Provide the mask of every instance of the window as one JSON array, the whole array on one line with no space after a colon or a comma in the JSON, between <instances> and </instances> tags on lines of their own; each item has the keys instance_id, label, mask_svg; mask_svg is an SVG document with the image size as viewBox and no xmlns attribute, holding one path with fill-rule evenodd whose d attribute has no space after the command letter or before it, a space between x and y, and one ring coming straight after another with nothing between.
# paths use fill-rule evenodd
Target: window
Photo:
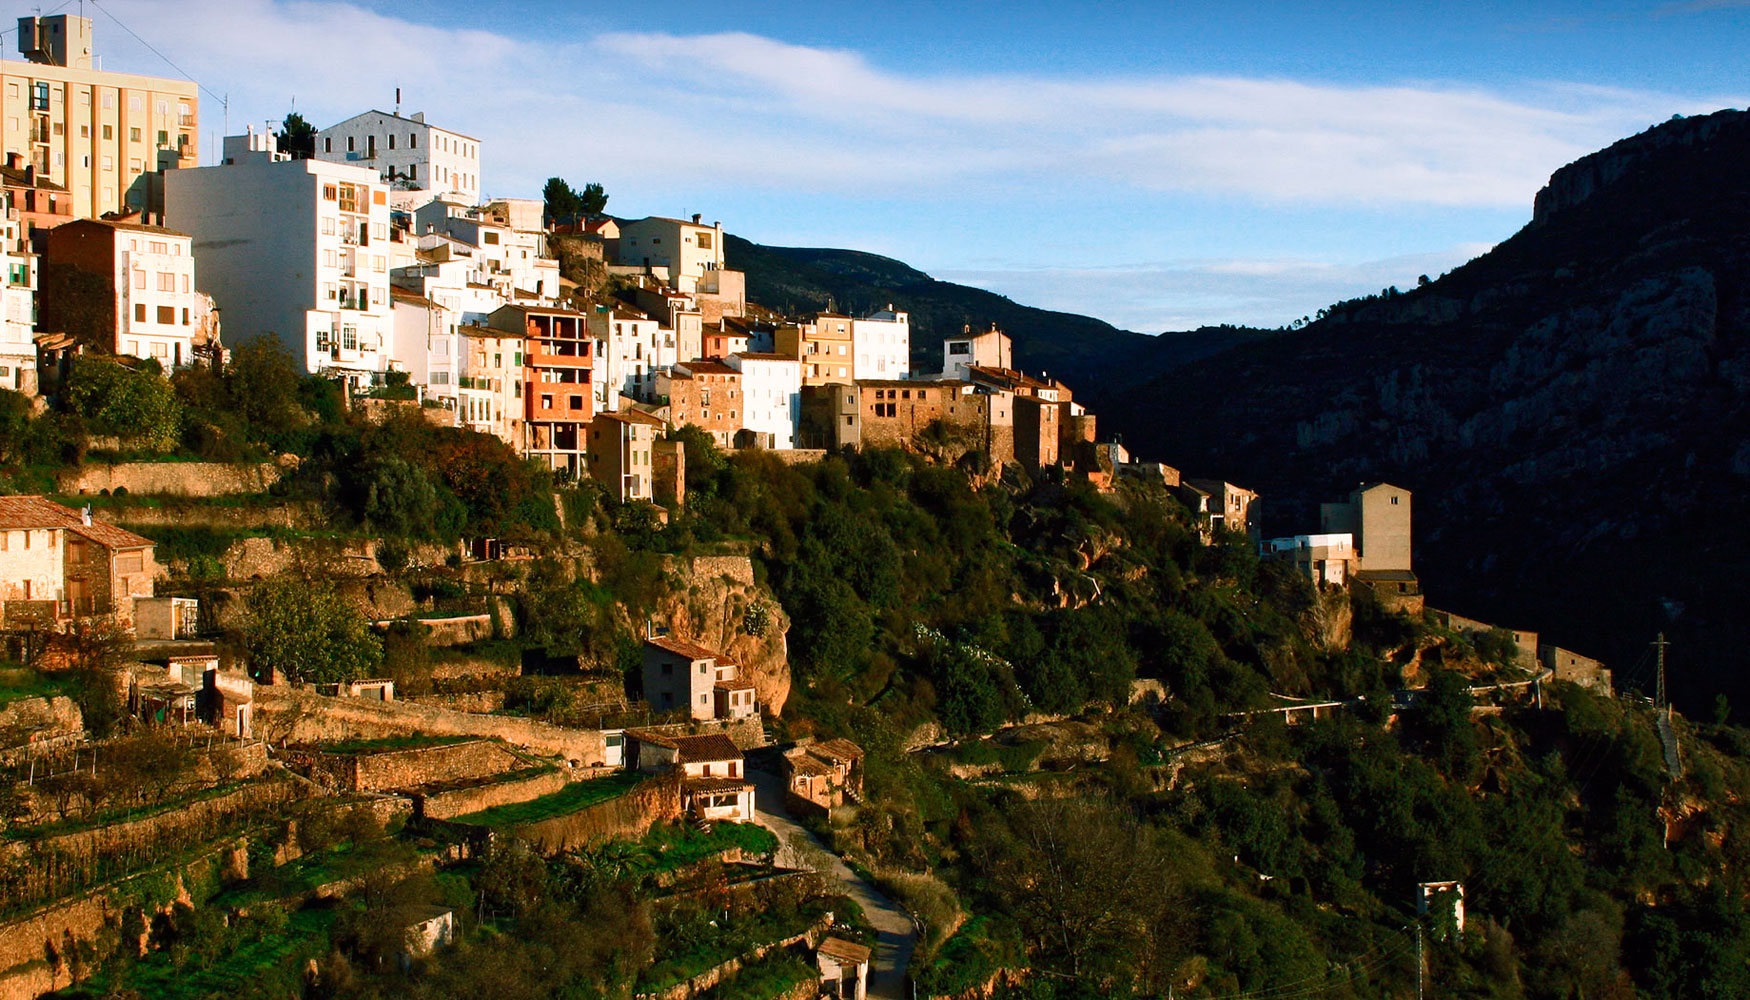
<instances>
[{"instance_id":1,"label":"window","mask_svg":"<svg viewBox=\"0 0 1750 1000\"><path fill-rule=\"evenodd\" d=\"M116 95L112 92L104 92L102 99L102 108L113 110L115 106Z\"/></svg>"},{"instance_id":2,"label":"window","mask_svg":"<svg viewBox=\"0 0 1750 1000\"><path fill-rule=\"evenodd\" d=\"M336 185L332 184L324 184L322 198L327 201L336 201L338 197L338 189Z\"/></svg>"},{"instance_id":3,"label":"window","mask_svg":"<svg viewBox=\"0 0 1750 1000\"><path fill-rule=\"evenodd\" d=\"M408 138L408 149L416 149L418 145L417 140L418 138L417 133L409 133Z\"/></svg>"},{"instance_id":4,"label":"window","mask_svg":"<svg viewBox=\"0 0 1750 1000\"><path fill-rule=\"evenodd\" d=\"M418 181L418 164L409 164L407 178L412 181Z\"/></svg>"},{"instance_id":5,"label":"window","mask_svg":"<svg viewBox=\"0 0 1750 1000\"><path fill-rule=\"evenodd\" d=\"M553 405L553 396L549 394L541 394L541 406L545 409L551 409Z\"/></svg>"},{"instance_id":6,"label":"window","mask_svg":"<svg viewBox=\"0 0 1750 1000\"><path fill-rule=\"evenodd\" d=\"M113 140L114 136L113 126L108 124L102 125L102 138L105 140ZM111 157L105 157L105 169L111 169L110 165Z\"/></svg>"},{"instance_id":7,"label":"window","mask_svg":"<svg viewBox=\"0 0 1750 1000\"><path fill-rule=\"evenodd\" d=\"M347 136L347 152L355 152L355 137L351 136Z\"/></svg>"},{"instance_id":8,"label":"window","mask_svg":"<svg viewBox=\"0 0 1750 1000\"><path fill-rule=\"evenodd\" d=\"M158 306L156 312L158 323L164 325L174 325L175 321L175 308L170 306ZM155 349L163 345L154 345Z\"/></svg>"},{"instance_id":9,"label":"window","mask_svg":"<svg viewBox=\"0 0 1750 1000\"><path fill-rule=\"evenodd\" d=\"M159 147L163 147L169 144L168 132L164 130L158 130L156 134L156 143Z\"/></svg>"},{"instance_id":10,"label":"window","mask_svg":"<svg viewBox=\"0 0 1750 1000\"><path fill-rule=\"evenodd\" d=\"M484 243L494 245L499 244L499 233L488 231L483 233Z\"/></svg>"},{"instance_id":11,"label":"window","mask_svg":"<svg viewBox=\"0 0 1750 1000\"><path fill-rule=\"evenodd\" d=\"M337 299L337 287L336 283L330 282L325 284L325 297L329 300L333 300Z\"/></svg>"},{"instance_id":12,"label":"window","mask_svg":"<svg viewBox=\"0 0 1750 1000\"><path fill-rule=\"evenodd\" d=\"M128 103L129 110L137 112L142 110L143 106L143 102L141 97L137 95L130 95Z\"/></svg>"},{"instance_id":13,"label":"window","mask_svg":"<svg viewBox=\"0 0 1750 1000\"><path fill-rule=\"evenodd\" d=\"M347 324L342 326L342 348L350 351L358 349L357 327L351 324Z\"/></svg>"},{"instance_id":14,"label":"window","mask_svg":"<svg viewBox=\"0 0 1750 1000\"><path fill-rule=\"evenodd\" d=\"M133 273L133 287L138 290L144 290L146 287L146 273L142 270L135 270Z\"/></svg>"},{"instance_id":15,"label":"window","mask_svg":"<svg viewBox=\"0 0 1750 1000\"><path fill-rule=\"evenodd\" d=\"M159 272L157 275L157 290L161 292L174 292L176 289L176 275L169 272Z\"/></svg>"},{"instance_id":16,"label":"window","mask_svg":"<svg viewBox=\"0 0 1750 1000\"><path fill-rule=\"evenodd\" d=\"M136 322L145 322L146 318L146 306L142 303L135 303L134 318Z\"/></svg>"},{"instance_id":17,"label":"window","mask_svg":"<svg viewBox=\"0 0 1750 1000\"><path fill-rule=\"evenodd\" d=\"M331 217L327 217L322 220L322 231L324 235L336 235L335 219Z\"/></svg>"},{"instance_id":18,"label":"window","mask_svg":"<svg viewBox=\"0 0 1750 1000\"><path fill-rule=\"evenodd\" d=\"M88 125L80 125L80 138L87 139L90 137L90 129Z\"/></svg>"},{"instance_id":19,"label":"window","mask_svg":"<svg viewBox=\"0 0 1750 1000\"><path fill-rule=\"evenodd\" d=\"M1395 496L1391 496L1390 501L1391 505L1399 505L1399 497Z\"/></svg>"},{"instance_id":20,"label":"window","mask_svg":"<svg viewBox=\"0 0 1750 1000\"><path fill-rule=\"evenodd\" d=\"M396 138L394 134L390 133L387 140L387 148L393 151L396 147Z\"/></svg>"},{"instance_id":21,"label":"window","mask_svg":"<svg viewBox=\"0 0 1750 1000\"><path fill-rule=\"evenodd\" d=\"M161 100L157 102L156 109L158 115L167 115L169 111L169 106L167 101Z\"/></svg>"},{"instance_id":22,"label":"window","mask_svg":"<svg viewBox=\"0 0 1750 1000\"><path fill-rule=\"evenodd\" d=\"M137 127L130 127L130 141L135 142L139 142L141 139L141 130Z\"/></svg>"},{"instance_id":23,"label":"window","mask_svg":"<svg viewBox=\"0 0 1750 1000\"><path fill-rule=\"evenodd\" d=\"M162 343L152 343L150 346L150 352L153 358L162 358L167 357L168 353L167 346ZM160 316L166 310L160 308Z\"/></svg>"},{"instance_id":24,"label":"window","mask_svg":"<svg viewBox=\"0 0 1750 1000\"><path fill-rule=\"evenodd\" d=\"M702 662L698 664L698 670L699 674L703 675L707 673L707 665Z\"/></svg>"},{"instance_id":25,"label":"window","mask_svg":"<svg viewBox=\"0 0 1750 1000\"><path fill-rule=\"evenodd\" d=\"M190 310L186 307L181 310L182 318L181 322L183 326L187 326L191 325Z\"/></svg>"},{"instance_id":26,"label":"window","mask_svg":"<svg viewBox=\"0 0 1750 1000\"><path fill-rule=\"evenodd\" d=\"M48 111L50 107L50 91L49 84L45 81L32 82L32 90L30 104L30 111Z\"/></svg>"},{"instance_id":27,"label":"window","mask_svg":"<svg viewBox=\"0 0 1750 1000\"><path fill-rule=\"evenodd\" d=\"M966 355L970 354L970 344L965 342L950 342L948 346L948 353L951 355Z\"/></svg>"},{"instance_id":28,"label":"window","mask_svg":"<svg viewBox=\"0 0 1750 1000\"><path fill-rule=\"evenodd\" d=\"M143 553L138 550L118 552L114 559L115 570L120 573L137 573L143 571Z\"/></svg>"},{"instance_id":29,"label":"window","mask_svg":"<svg viewBox=\"0 0 1750 1000\"><path fill-rule=\"evenodd\" d=\"M332 137L324 137L323 141L325 153L332 153Z\"/></svg>"}]
</instances>

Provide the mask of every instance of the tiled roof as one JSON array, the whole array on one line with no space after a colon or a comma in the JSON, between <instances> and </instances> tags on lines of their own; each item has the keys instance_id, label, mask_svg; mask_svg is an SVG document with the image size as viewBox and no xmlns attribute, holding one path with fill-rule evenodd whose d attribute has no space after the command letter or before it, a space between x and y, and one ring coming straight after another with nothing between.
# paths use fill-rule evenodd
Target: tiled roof
<instances>
[{"instance_id":1,"label":"tiled roof","mask_svg":"<svg viewBox=\"0 0 1750 1000\"><path fill-rule=\"evenodd\" d=\"M102 226L124 231L188 238L192 238L189 234L163 227L117 219L81 219L65 225L89 224Z\"/></svg>"},{"instance_id":2,"label":"tiled roof","mask_svg":"<svg viewBox=\"0 0 1750 1000\"><path fill-rule=\"evenodd\" d=\"M868 947L837 938L826 938L819 944L817 952L845 964L861 965L869 963L872 952Z\"/></svg>"},{"instance_id":3,"label":"tiled roof","mask_svg":"<svg viewBox=\"0 0 1750 1000\"><path fill-rule=\"evenodd\" d=\"M37 496L0 496L0 529L35 529L58 528L69 530L111 549L150 547L156 545L152 540L117 527L94 519L91 525L84 525L80 512Z\"/></svg>"},{"instance_id":4,"label":"tiled roof","mask_svg":"<svg viewBox=\"0 0 1750 1000\"><path fill-rule=\"evenodd\" d=\"M733 691L748 690L754 689L755 685L751 681L735 680L727 680L723 681L717 681L713 684L715 690Z\"/></svg>"},{"instance_id":5,"label":"tiled roof","mask_svg":"<svg viewBox=\"0 0 1750 1000\"><path fill-rule=\"evenodd\" d=\"M682 363L691 374L698 375L702 374L723 375L740 375L737 370L719 361L711 360L693 360Z\"/></svg>"},{"instance_id":6,"label":"tiled roof","mask_svg":"<svg viewBox=\"0 0 1750 1000\"><path fill-rule=\"evenodd\" d=\"M727 735L716 733L704 735L674 737L674 742L679 752L679 762L683 764L742 760L742 752Z\"/></svg>"},{"instance_id":7,"label":"tiled roof","mask_svg":"<svg viewBox=\"0 0 1750 1000\"><path fill-rule=\"evenodd\" d=\"M861 748L851 741L841 738L836 738L811 744L807 749L811 752L828 758L849 762L861 759L864 754Z\"/></svg>"},{"instance_id":8,"label":"tiled roof","mask_svg":"<svg viewBox=\"0 0 1750 1000\"><path fill-rule=\"evenodd\" d=\"M798 362L798 357L779 353L765 352L740 352L737 356L746 360Z\"/></svg>"},{"instance_id":9,"label":"tiled roof","mask_svg":"<svg viewBox=\"0 0 1750 1000\"><path fill-rule=\"evenodd\" d=\"M625 736L638 742L673 749L679 748L675 738L667 736L652 730L637 729L626 729Z\"/></svg>"},{"instance_id":10,"label":"tiled roof","mask_svg":"<svg viewBox=\"0 0 1750 1000\"><path fill-rule=\"evenodd\" d=\"M431 309L444 308L429 298L391 284L390 289L392 301L402 302Z\"/></svg>"},{"instance_id":11,"label":"tiled roof","mask_svg":"<svg viewBox=\"0 0 1750 1000\"><path fill-rule=\"evenodd\" d=\"M716 659L718 654L713 650L669 636L659 636L646 639L646 643L694 660L705 659Z\"/></svg>"},{"instance_id":12,"label":"tiled roof","mask_svg":"<svg viewBox=\"0 0 1750 1000\"><path fill-rule=\"evenodd\" d=\"M828 776L832 775L832 769L822 762L811 755L803 748L786 753L784 757L786 763L794 773L810 776Z\"/></svg>"}]
</instances>

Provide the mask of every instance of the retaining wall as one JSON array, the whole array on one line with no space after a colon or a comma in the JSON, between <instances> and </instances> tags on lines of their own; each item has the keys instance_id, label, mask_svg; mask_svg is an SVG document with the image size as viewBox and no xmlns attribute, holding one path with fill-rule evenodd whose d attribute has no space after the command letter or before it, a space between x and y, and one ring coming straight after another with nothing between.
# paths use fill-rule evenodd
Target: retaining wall
<instances>
[{"instance_id":1,"label":"retaining wall","mask_svg":"<svg viewBox=\"0 0 1750 1000\"><path fill-rule=\"evenodd\" d=\"M568 782L565 775L557 769L544 769L524 776L424 794L417 799L416 810L417 814L430 819L448 819L498 806L522 803L562 790Z\"/></svg>"},{"instance_id":2,"label":"retaining wall","mask_svg":"<svg viewBox=\"0 0 1750 1000\"><path fill-rule=\"evenodd\" d=\"M536 851L550 855L581 848L610 839L640 839L657 823L676 820L683 816L679 778L674 773L653 777L620 796L566 815L514 828L508 834L527 843Z\"/></svg>"},{"instance_id":3,"label":"retaining wall","mask_svg":"<svg viewBox=\"0 0 1750 1000\"><path fill-rule=\"evenodd\" d=\"M282 477L282 468L272 463L238 465L223 463L182 462L136 462L111 465L89 464L56 475L57 490L65 496L123 489L132 494L200 497L264 493Z\"/></svg>"},{"instance_id":4,"label":"retaining wall","mask_svg":"<svg viewBox=\"0 0 1750 1000\"><path fill-rule=\"evenodd\" d=\"M280 685L257 685L254 694L256 732L276 743L312 743L352 739L368 739L418 735L460 735L492 738L545 755L559 756L574 766L589 767L605 762L605 739L600 731L571 729L521 718L470 714L427 705L352 698L330 698Z\"/></svg>"}]
</instances>

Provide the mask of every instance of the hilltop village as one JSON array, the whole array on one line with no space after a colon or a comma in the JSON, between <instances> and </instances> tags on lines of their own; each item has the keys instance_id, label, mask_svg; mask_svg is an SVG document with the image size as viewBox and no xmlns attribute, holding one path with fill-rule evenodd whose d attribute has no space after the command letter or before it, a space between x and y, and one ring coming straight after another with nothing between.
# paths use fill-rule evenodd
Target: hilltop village
<instances>
[{"instance_id":1,"label":"hilltop village","mask_svg":"<svg viewBox=\"0 0 1750 1000\"><path fill-rule=\"evenodd\" d=\"M1547 855L1568 888L1532 898L1486 847L1467 854L1402 816L1491 808L1563 703L1585 707L1591 739L1633 742L1643 716L1603 664L1539 637L1430 606L1413 567L1412 492L1390 483L1360 484L1295 536L1264 538L1257 492L1129 453L1061 381L1028 369L1007 334L974 317L926 349L903 308L793 315L747 298L747 276L726 266L724 226L703 216L615 218L601 189L553 179L543 200L490 197L482 141L421 114L367 110L339 123L226 136L218 163L199 166L197 85L96 69L90 19L62 14L20 19L21 62L0 62L6 276L0 354L0 997L712 996L717 998L967 996L1074 981L1101 995L1236 996L1297 978L1376 997L1443 973L1488 984L1582 981L1581 949L1519 965L1510 931L1596 903L1565 845ZM1613 799L1682 850L1709 852L1726 755L1661 704L1651 776ZM1402 781L1313 788L1373 752ZM1270 824L1290 821L1334 846L1295 856ZM1266 816L1268 796L1316 795L1323 811ZM1404 918L1423 921L1434 951L1410 966ZM1516 844L1541 851L1564 830L1523 821ZM1550 769L1539 802L1568 809L1566 778ZM1053 896L1039 872L1065 857L1074 869ZM1139 813L1175 817L1171 834L1135 823ZM1416 804L1361 816L1400 791ZM1510 829L1474 815L1465 831Z\"/></svg>"}]
</instances>

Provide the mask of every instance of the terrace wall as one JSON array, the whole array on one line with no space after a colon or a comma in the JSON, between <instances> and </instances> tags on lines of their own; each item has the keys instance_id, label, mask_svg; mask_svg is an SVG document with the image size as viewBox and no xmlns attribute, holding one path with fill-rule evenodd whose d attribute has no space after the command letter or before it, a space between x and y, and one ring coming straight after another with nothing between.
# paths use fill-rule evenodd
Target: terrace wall
<instances>
[{"instance_id":1,"label":"terrace wall","mask_svg":"<svg viewBox=\"0 0 1750 1000\"><path fill-rule=\"evenodd\" d=\"M447 819L499 806L523 803L561 790L568 784L565 774L555 769L545 769L523 776L427 793L419 797L416 804L418 814L430 819Z\"/></svg>"},{"instance_id":2,"label":"terrace wall","mask_svg":"<svg viewBox=\"0 0 1750 1000\"><path fill-rule=\"evenodd\" d=\"M304 743L426 735L459 735L501 739L511 745L546 755L558 756L577 767L599 766L604 762L605 740L600 731L570 729L522 718L470 714L426 705L352 698L330 698L280 685L255 687L255 730L273 742Z\"/></svg>"}]
</instances>

